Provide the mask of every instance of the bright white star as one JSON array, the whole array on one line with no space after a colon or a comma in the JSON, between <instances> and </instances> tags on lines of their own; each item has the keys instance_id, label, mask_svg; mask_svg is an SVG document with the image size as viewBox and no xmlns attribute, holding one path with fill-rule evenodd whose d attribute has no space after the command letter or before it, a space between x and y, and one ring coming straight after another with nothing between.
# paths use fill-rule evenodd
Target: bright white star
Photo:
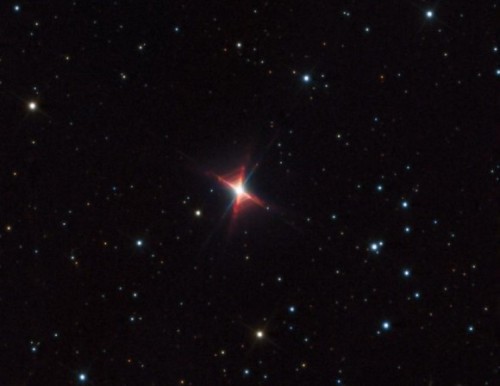
<instances>
[{"instance_id":1,"label":"bright white star","mask_svg":"<svg viewBox=\"0 0 500 386\"><path fill-rule=\"evenodd\" d=\"M240 196L244 194L245 194L245 192L244 188L242 184L241 184L233 186L233 189L236 194L236 195Z\"/></svg>"}]
</instances>

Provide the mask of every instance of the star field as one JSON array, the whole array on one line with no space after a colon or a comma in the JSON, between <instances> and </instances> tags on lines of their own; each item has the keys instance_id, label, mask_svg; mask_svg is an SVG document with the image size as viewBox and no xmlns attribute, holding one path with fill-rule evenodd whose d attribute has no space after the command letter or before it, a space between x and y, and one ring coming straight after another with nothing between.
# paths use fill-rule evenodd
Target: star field
<instances>
[{"instance_id":1,"label":"star field","mask_svg":"<svg viewBox=\"0 0 500 386\"><path fill-rule=\"evenodd\" d=\"M1 385L306 385L500 385L500 334L498 235L500 161L498 144L500 4L497 0L481 2L407 1L231 2L134 2L114 1L5 2L1 6L0 98L2 102L0 212Z\"/></svg>"}]
</instances>

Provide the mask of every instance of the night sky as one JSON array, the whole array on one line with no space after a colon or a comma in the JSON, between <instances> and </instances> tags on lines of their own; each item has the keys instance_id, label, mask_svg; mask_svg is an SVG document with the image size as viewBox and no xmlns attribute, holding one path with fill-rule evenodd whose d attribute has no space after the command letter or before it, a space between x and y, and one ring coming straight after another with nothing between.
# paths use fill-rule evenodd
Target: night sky
<instances>
[{"instance_id":1,"label":"night sky","mask_svg":"<svg viewBox=\"0 0 500 386\"><path fill-rule=\"evenodd\" d=\"M2 1L0 33L0 318L0 385L141 385L245 386L500 385L499 153L500 1L208 1L69 1Z\"/></svg>"}]
</instances>

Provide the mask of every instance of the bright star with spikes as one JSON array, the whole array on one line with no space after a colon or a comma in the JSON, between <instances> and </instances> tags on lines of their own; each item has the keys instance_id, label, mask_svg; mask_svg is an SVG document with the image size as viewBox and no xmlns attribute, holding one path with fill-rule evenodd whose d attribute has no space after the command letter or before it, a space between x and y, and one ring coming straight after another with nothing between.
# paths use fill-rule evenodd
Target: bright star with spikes
<instances>
[{"instance_id":1,"label":"bright star with spikes","mask_svg":"<svg viewBox=\"0 0 500 386\"><path fill-rule=\"evenodd\" d=\"M241 166L237 171L229 173L224 176L216 175L217 180L224 186L230 190L234 193L234 198L232 202L232 209L234 215L240 212L243 206L252 203L256 204L259 206L264 207L264 203L256 196L248 192L245 185L249 177L246 174L245 166Z\"/></svg>"}]
</instances>

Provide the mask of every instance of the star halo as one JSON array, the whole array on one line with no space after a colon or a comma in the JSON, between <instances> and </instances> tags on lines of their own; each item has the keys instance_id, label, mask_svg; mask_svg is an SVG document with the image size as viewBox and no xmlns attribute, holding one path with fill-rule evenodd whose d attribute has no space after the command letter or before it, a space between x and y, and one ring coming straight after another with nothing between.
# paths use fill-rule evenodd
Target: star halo
<instances>
[{"instance_id":1,"label":"star halo","mask_svg":"<svg viewBox=\"0 0 500 386\"><path fill-rule=\"evenodd\" d=\"M265 207L265 203L258 197L247 190L246 183L250 178L254 168L251 173L246 174L246 166L241 166L236 170L222 176L221 175L213 174L219 183L234 193L234 197L230 206L234 217L240 213L242 209L250 204L255 204L261 207Z\"/></svg>"}]
</instances>

